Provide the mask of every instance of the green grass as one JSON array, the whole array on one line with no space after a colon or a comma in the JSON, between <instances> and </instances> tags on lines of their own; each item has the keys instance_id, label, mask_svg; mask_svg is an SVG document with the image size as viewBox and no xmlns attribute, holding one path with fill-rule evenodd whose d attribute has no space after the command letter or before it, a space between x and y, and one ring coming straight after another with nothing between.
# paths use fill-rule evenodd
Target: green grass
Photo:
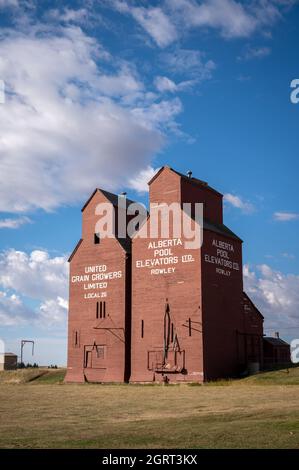
<instances>
[{"instance_id":1,"label":"green grass","mask_svg":"<svg viewBox=\"0 0 299 470\"><path fill-rule=\"evenodd\" d=\"M299 385L299 367L297 366L293 367L261 373L241 379L220 379L203 384L205 386L236 386L253 384L251 385ZM22 384L26 383L39 384L62 384L67 370L63 368L53 369L42 368L38 369L31 368L12 371L0 371L0 384ZM148 383L143 385L143 387L160 387L156 384ZM187 386L196 387L200 387L203 385L196 383L191 383ZM112 384L110 385L118 386L118 384Z\"/></svg>"},{"instance_id":2,"label":"green grass","mask_svg":"<svg viewBox=\"0 0 299 470\"><path fill-rule=\"evenodd\" d=\"M245 385L249 383L259 385L268 385L266 384L273 385L299 385L299 367L293 367L274 371L265 372L251 376L241 380L240 382Z\"/></svg>"},{"instance_id":3,"label":"green grass","mask_svg":"<svg viewBox=\"0 0 299 470\"><path fill-rule=\"evenodd\" d=\"M65 371L41 369L45 374L33 380L28 371L0 372L0 447L5 448L184 448L299 448L299 368L293 368L288 373L284 370L261 374L240 380L219 381L202 386L159 386L127 385L61 384ZM7 382L18 374L22 376L22 383ZM25 375L30 382L24 383ZM6 384L2 379L6 376Z\"/></svg>"},{"instance_id":4,"label":"green grass","mask_svg":"<svg viewBox=\"0 0 299 470\"><path fill-rule=\"evenodd\" d=\"M63 383L66 371L65 369L55 369L51 370L51 369L44 374L43 374L35 380L34 381L35 384L61 384Z\"/></svg>"}]
</instances>

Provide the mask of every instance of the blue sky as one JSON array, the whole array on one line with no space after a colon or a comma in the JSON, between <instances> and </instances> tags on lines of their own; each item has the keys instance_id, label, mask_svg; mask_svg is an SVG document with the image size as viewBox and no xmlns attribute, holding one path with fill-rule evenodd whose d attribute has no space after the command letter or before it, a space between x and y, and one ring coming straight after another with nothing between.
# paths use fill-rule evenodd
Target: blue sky
<instances>
[{"instance_id":1,"label":"blue sky","mask_svg":"<svg viewBox=\"0 0 299 470\"><path fill-rule=\"evenodd\" d=\"M0 106L0 326L0 336L8 349L18 351L20 338L35 339L37 343L35 360L41 363L66 363L67 258L81 235L81 207L96 185L118 193L125 190L132 199L147 202L146 182L160 166L167 164L184 173L189 170L225 195L225 223L244 240L244 280L247 291L265 316L267 334L277 330L288 340L299 338L299 291L298 242L299 208L297 190L298 161L299 105L291 102L291 81L299 78L298 44L299 34L299 4L291 0L233 0L95 1L67 1L0 0L0 79L5 83L5 100Z\"/></svg>"}]
</instances>

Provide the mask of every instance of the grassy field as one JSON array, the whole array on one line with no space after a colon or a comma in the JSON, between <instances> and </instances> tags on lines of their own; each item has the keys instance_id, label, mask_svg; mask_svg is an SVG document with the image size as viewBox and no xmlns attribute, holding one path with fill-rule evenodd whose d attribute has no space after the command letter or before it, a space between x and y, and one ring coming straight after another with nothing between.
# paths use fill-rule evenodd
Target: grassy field
<instances>
[{"instance_id":1,"label":"grassy field","mask_svg":"<svg viewBox=\"0 0 299 470\"><path fill-rule=\"evenodd\" d=\"M155 385L99 385L91 384L77 385L63 384L64 370L27 370L0 373L0 448L7 448L278 448L299 448L299 368L260 374L246 379L235 381L221 381L202 386L178 385L163 386Z\"/></svg>"}]
</instances>

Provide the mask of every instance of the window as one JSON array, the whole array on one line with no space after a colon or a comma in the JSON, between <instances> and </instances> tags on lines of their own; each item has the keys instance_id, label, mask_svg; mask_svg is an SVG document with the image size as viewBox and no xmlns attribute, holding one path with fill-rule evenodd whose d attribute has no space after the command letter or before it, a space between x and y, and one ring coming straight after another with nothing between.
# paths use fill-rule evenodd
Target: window
<instances>
[{"instance_id":1,"label":"window","mask_svg":"<svg viewBox=\"0 0 299 470\"><path fill-rule=\"evenodd\" d=\"M141 338L145 337L144 336L144 320L141 320Z\"/></svg>"},{"instance_id":2,"label":"window","mask_svg":"<svg viewBox=\"0 0 299 470\"><path fill-rule=\"evenodd\" d=\"M76 348L80 347L80 334L78 330L74 330L73 333L73 346Z\"/></svg>"},{"instance_id":3,"label":"window","mask_svg":"<svg viewBox=\"0 0 299 470\"><path fill-rule=\"evenodd\" d=\"M190 317L188 321L189 336L193 335L192 334L191 319Z\"/></svg>"},{"instance_id":4,"label":"window","mask_svg":"<svg viewBox=\"0 0 299 470\"><path fill-rule=\"evenodd\" d=\"M105 301L101 301L99 307L100 307L99 309L99 313L98 310L98 304L99 304L97 301L97 319L99 315L100 318L106 318L106 303Z\"/></svg>"},{"instance_id":5,"label":"window","mask_svg":"<svg viewBox=\"0 0 299 470\"><path fill-rule=\"evenodd\" d=\"M96 319L100 318L99 317L99 302L97 302L96 305Z\"/></svg>"},{"instance_id":6,"label":"window","mask_svg":"<svg viewBox=\"0 0 299 470\"><path fill-rule=\"evenodd\" d=\"M100 234L98 233L94 233L94 244L100 244Z\"/></svg>"},{"instance_id":7,"label":"window","mask_svg":"<svg viewBox=\"0 0 299 470\"><path fill-rule=\"evenodd\" d=\"M96 349L96 355L98 359L104 359L105 357L105 347L103 346L97 346Z\"/></svg>"}]
</instances>

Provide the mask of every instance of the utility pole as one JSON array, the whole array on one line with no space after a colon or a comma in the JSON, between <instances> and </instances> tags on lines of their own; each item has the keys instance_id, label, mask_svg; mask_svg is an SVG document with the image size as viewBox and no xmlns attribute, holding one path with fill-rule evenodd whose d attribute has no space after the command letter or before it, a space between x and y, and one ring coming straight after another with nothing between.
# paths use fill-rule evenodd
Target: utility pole
<instances>
[{"instance_id":1,"label":"utility pole","mask_svg":"<svg viewBox=\"0 0 299 470\"><path fill-rule=\"evenodd\" d=\"M25 344L28 343L32 343L32 357L34 354L34 344L35 344L33 340L21 340L21 365L23 362L23 349Z\"/></svg>"}]
</instances>

